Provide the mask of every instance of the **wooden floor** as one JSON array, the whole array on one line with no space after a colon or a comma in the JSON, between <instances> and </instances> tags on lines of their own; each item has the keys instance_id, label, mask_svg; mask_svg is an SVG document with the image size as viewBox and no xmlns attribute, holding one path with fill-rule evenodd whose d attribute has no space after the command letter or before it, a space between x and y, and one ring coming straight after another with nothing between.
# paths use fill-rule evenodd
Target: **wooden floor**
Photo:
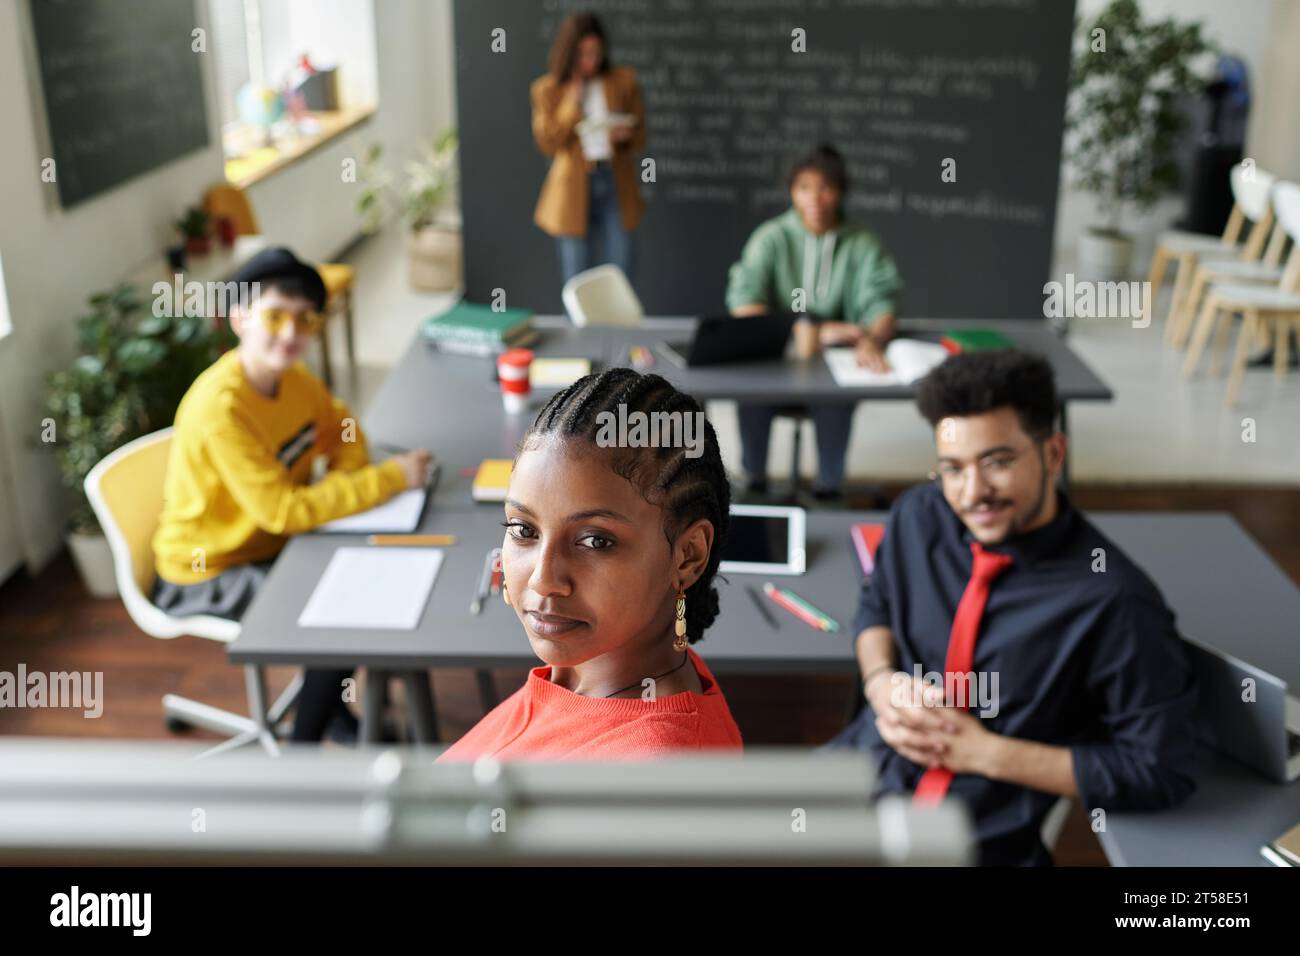
<instances>
[{"instance_id":1,"label":"wooden floor","mask_svg":"<svg viewBox=\"0 0 1300 956\"><path fill-rule=\"evenodd\" d=\"M0 734L158 739L171 736L163 725L159 700L164 693L175 693L241 713L245 706L242 670L227 663L222 645L197 639L153 640L138 632L118 600L97 601L86 596L66 553L34 579L21 572L0 587L0 670L14 672L20 661L31 671L103 671L107 705L100 719L88 719L71 710L0 709ZM1300 582L1300 488L1210 488L1093 486L1075 488L1074 503L1087 510L1225 511L1231 513L1299 586ZM748 745L813 745L825 741L842 726L855 682L851 677L764 677L731 675L719 674L731 708ZM433 681L443 737L451 741L466 731L481 715L475 680L469 670L434 670ZM1077 810L1064 831L1057 852L1059 862L1077 864L1105 863L1082 813ZM497 690L503 697L523 683L525 670L496 671ZM277 668L269 672L272 694L288 683L293 669ZM850 502L851 507L870 507L867 499ZM887 486L883 492L890 497L901 489Z\"/></svg>"}]
</instances>

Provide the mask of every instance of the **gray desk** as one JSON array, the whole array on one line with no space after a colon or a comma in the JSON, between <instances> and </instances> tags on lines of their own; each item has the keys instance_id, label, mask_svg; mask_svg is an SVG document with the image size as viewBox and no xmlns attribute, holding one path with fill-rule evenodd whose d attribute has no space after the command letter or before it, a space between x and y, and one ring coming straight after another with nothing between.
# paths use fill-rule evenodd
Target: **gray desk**
<instances>
[{"instance_id":1,"label":"gray desk","mask_svg":"<svg viewBox=\"0 0 1300 956\"><path fill-rule=\"evenodd\" d=\"M240 636L229 648L231 662L329 667L362 666L398 671L436 667L508 667L537 665L512 611L499 600L490 601L478 617L468 611L486 551L503 540L500 505L485 505L473 510L425 509L420 531L456 534L459 544L450 547L420 624L412 631L298 628L296 619L337 546L358 543L363 535L299 534L288 543L242 621ZM1100 513L1090 516L1100 530L1147 570L1175 611L1181 631L1258 664L1300 688L1300 657L1296 650L1295 622L1300 620L1300 593L1229 515L1217 514ZM772 576L839 620L844 630L832 635L817 633L782 611L776 631L766 623L743 590L744 583L763 583L763 576L734 574L720 584L721 616L699 647L713 668L731 673L851 672L855 665L849 632L861 576L848 541L848 526L856 521L884 521L882 512L809 512L808 517L808 574L789 577ZM1249 626L1243 625L1243 608L1249 600Z\"/></svg>"},{"instance_id":2,"label":"gray desk","mask_svg":"<svg viewBox=\"0 0 1300 956\"><path fill-rule=\"evenodd\" d=\"M297 617L339 544L357 544L364 535L312 534L295 536L287 545L242 621L240 638L228 648L231 662L338 668L367 667L371 678L365 685L361 739L376 742L387 677L399 677L404 683L417 742L438 742L437 718L426 670L432 667L469 667L478 670L480 695L488 707L496 698L487 669L495 667L530 667L538 664L515 616L500 598L490 599L477 617L469 612L487 550L503 542L501 505L484 505L473 511L446 512L430 506L422 518L421 531L455 534L459 542L450 548L418 626L410 631L297 627ZM832 636L814 630L773 605L778 627L774 630L757 611L742 585L766 579L736 574L729 583L719 580L722 615L729 627L710 629L702 647L712 666L735 672L850 672L856 667L848 637L860 577L847 535L848 515L810 515L808 546L809 576L771 579L786 583L843 624L842 631Z\"/></svg>"},{"instance_id":3,"label":"gray desk","mask_svg":"<svg viewBox=\"0 0 1300 956\"><path fill-rule=\"evenodd\" d=\"M1186 802L1174 808L1156 813L1108 813L1105 830L1097 834L1104 852L1113 866L1271 866L1259 853L1259 849L1300 822L1300 782L1284 785L1269 781L1252 770L1226 756L1203 750L1200 780L1197 791Z\"/></svg>"},{"instance_id":4,"label":"gray desk","mask_svg":"<svg viewBox=\"0 0 1300 956\"><path fill-rule=\"evenodd\" d=\"M368 436L377 443L405 448L424 447L434 450L445 465L436 500L461 504L468 502L471 479L459 473L489 457L509 457L539 406L556 390L535 392L532 412L510 416L504 415L491 359L446 355L431 348L417 335L396 369L390 375L362 417ZM836 385L823 359L778 361L682 370L657 355L653 370L700 400L750 400L783 403L913 399L912 386L845 388ZM689 338L694 320L669 319L651 320L639 329L574 328L564 319L538 318L543 337L533 348L540 357L586 357L603 365L626 365L629 345L655 346L666 339ZM1110 401L1114 394L1043 322L978 322L973 325L1000 330L1023 348L1043 353L1054 366L1063 406L1076 401ZM934 335L961 322L915 321L902 324L903 334ZM917 441L926 440L923 429L918 428ZM1062 427L1069 427L1062 409Z\"/></svg>"},{"instance_id":5,"label":"gray desk","mask_svg":"<svg viewBox=\"0 0 1300 956\"><path fill-rule=\"evenodd\" d=\"M444 511L432 506L423 517L421 531L457 533L418 628L408 632L297 628L296 618L336 547L358 541L351 535L302 535L290 541L244 619L240 637L228 648L231 662L336 667L365 666L380 674L400 674L406 679L418 738L437 740L425 667L535 666L537 662L512 611L499 600L490 600L479 617L468 612L486 549L502 540L500 507L486 505L475 511ZM1300 688L1295 622L1300 620L1300 592L1232 519L1224 514L1101 513L1091 516L1101 530L1147 570L1177 614L1181 631L1260 665ZM883 520L881 513L809 513L808 575L778 579L838 619L844 628L836 636L818 633L776 608L777 630L766 623L742 588L765 579L752 575L732 575L730 582L720 582L721 616L699 647L717 673L852 673L856 667L849 639L860 574L848 547L847 526L855 520ZM1208 755L1200 788L1185 805L1157 814L1110 814L1100 842L1115 865L1251 865L1262 862L1257 848L1300 820L1300 784L1276 785L1225 758ZM367 696L363 715L369 735L377 728L380 698Z\"/></svg>"},{"instance_id":6,"label":"gray desk","mask_svg":"<svg viewBox=\"0 0 1300 956\"><path fill-rule=\"evenodd\" d=\"M450 546L420 623L413 631L298 628L297 617L339 544L357 544L362 536L312 534L295 536L287 545L243 619L240 637L228 648L232 662L330 667L366 666L392 673L438 667L530 667L539 665L512 610L499 597L489 600L478 617L469 612L487 549L502 544L502 507L484 505L477 511L441 512L431 508L422 518L421 531L457 534L458 544ZM843 629L835 635L818 632L772 604L779 628L773 629L758 612L743 586L770 579L756 575L731 575L729 583L719 580L721 617L699 646L711 667L730 673L851 672L856 665L848 634L861 578L848 537L848 525L862 515L826 512L809 514L807 575L769 578L786 585L840 621Z\"/></svg>"},{"instance_id":7,"label":"gray desk","mask_svg":"<svg viewBox=\"0 0 1300 956\"><path fill-rule=\"evenodd\" d=\"M1219 514L1135 514L1098 516L1096 524L1151 575L1178 616L1179 631L1257 665L1286 680L1293 693L1300 688L1300 641L1296 637L1300 616L1300 591L1230 516ZM1225 756L1203 750L1201 780L1197 792L1182 805L1159 813L1111 813L1099 840L1111 864L1119 866L1267 866L1257 849L1300 822L1300 782L1282 786Z\"/></svg>"},{"instance_id":8,"label":"gray desk","mask_svg":"<svg viewBox=\"0 0 1300 956\"><path fill-rule=\"evenodd\" d=\"M1112 539L1152 578L1177 616L1179 632L1257 665L1287 681L1293 692L1300 687L1300 590L1230 515L1219 513L1103 513L1090 516L1101 532Z\"/></svg>"}]
</instances>

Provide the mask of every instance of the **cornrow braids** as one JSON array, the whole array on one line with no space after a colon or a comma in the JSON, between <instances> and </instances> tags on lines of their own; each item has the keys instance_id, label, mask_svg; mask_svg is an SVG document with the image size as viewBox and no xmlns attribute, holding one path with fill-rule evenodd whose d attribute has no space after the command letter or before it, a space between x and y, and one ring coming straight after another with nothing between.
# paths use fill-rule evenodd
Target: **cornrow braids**
<instances>
[{"instance_id":1,"label":"cornrow braids","mask_svg":"<svg viewBox=\"0 0 1300 956\"><path fill-rule=\"evenodd\" d=\"M700 518L710 521L715 532L706 567L698 580L686 590L687 639L694 644L719 614L719 597L714 583L729 524L730 486L713 426L703 415L702 405L657 374L641 374L629 368L611 368L585 376L551 398L540 411L517 447L516 456L547 435L595 444L604 413L618 415L622 405L628 413L700 415L704 423L703 448L699 457L688 457L686 447L652 445L603 449L613 455L612 470L632 483L647 501L664 508L664 533L670 547L680 532Z\"/></svg>"}]
</instances>

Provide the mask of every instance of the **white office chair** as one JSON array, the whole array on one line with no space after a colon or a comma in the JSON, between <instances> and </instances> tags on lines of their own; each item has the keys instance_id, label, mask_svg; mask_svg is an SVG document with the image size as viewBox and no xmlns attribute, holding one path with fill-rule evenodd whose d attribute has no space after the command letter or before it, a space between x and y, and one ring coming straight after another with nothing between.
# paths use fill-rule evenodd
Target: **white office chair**
<instances>
[{"instance_id":1,"label":"white office chair","mask_svg":"<svg viewBox=\"0 0 1300 956\"><path fill-rule=\"evenodd\" d=\"M1300 336L1300 183L1280 182L1273 187L1273 204L1278 219L1292 241L1292 249L1277 285L1234 283L1212 283L1196 323L1183 370L1183 375L1191 375L1210 336L1217 324L1220 331L1220 342L1226 344L1226 335L1233 316L1239 313L1243 318L1224 402L1229 408L1234 405L1240 388L1250 346L1263 335L1273 339L1275 376L1279 381L1284 380L1289 356L1289 341L1293 332Z\"/></svg>"},{"instance_id":2,"label":"white office chair","mask_svg":"<svg viewBox=\"0 0 1300 956\"><path fill-rule=\"evenodd\" d=\"M622 327L637 327L643 322L644 310L626 276L617 265L607 264L589 269L571 278L563 287L562 300L572 322L579 327L591 325Z\"/></svg>"},{"instance_id":3,"label":"white office chair","mask_svg":"<svg viewBox=\"0 0 1300 956\"><path fill-rule=\"evenodd\" d=\"M155 576L151 542L161 512L165 473L174 429L168 427L125 444L97 463L84 480L86 494L111 550L119 592L130 617L139 628L151 637L168 640L185 634L230 644L240 635L240 622L207 615L171 617L148 599ZM172 694L162 697L163 709L169 727L198 726L231 737L205 753L209 755L258 741L269 753L278 754L273 728L281 721L301 689L302 679L298 674L268 711L265 706L266 690L264 671L259 667L245 665L245 674L250 716L240 715Z\"/></svg>"},{"instance_id":4,"label":"white office chair","mask_svg":"<svg viewBox=\"0 0 1300 956\"><path fill-rule=\"evenodd\" d=\"M1166 340L1180 350L1186 345L1191 323L1187 308L1187 297L1194 283L1200 260L1207 258L1221 259L1231 257L1246 261L1259 261L1273 225L1273 212L1269 197L1275 178L1272 174L1260 169L1249 170L1240 162L1230 170L1230 182L1235 204L1222 237L1199 236L1199 243L1194 234L1167 233L1159 240L1150 278L1150 292L1146 306L1148 310L1162 280L1167 260L1176 262L1175 282L1166 319ZM1244 242L1239 240L1247 220L1252 225Z\"/></svg>"}]
</instances>

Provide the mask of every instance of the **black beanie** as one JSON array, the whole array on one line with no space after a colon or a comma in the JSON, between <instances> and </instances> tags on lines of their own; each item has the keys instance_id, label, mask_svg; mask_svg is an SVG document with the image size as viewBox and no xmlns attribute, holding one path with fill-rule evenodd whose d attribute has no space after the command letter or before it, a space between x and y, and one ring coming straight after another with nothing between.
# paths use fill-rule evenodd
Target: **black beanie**
<instances>
[{"instance_id":1,"label":"black beanie","mask_svg":"<svg viewBox=\"0 0 1300 956\"><path fill-rule=\"evenodd\" d=\"M263 283L270 285L275 280L287 280L294 285L301 287L305 296L312 300L318 312L324 308L326 297L325 285L317 270L296 258L291 251L284 247L275 247L261 251L245 263L232 277L232 281L240 284Z\"/></svg>"}]
</instances>

